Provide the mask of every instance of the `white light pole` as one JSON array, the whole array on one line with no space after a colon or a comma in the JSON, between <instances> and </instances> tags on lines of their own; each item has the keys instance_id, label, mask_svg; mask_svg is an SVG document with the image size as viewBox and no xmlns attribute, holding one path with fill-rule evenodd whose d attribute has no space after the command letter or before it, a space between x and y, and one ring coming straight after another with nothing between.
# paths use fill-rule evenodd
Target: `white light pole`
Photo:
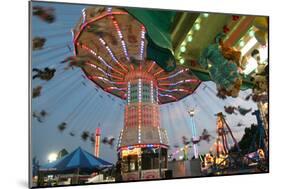
<instances>
[{"instance_id":1,"label":"white light pole","mask_svg":"<svg viewBox=\"0 0 281 189\"><path fill-rule=\"evenodd\" d=\"M197 142L199 141L199 137L198 139L196 128L193 117L194 117L195 113L195 108L191 108L191 109L187 111L190 117L191 121L192 138L193 149L195 158L196 160L198 157L198 147Z\"/></svg>"}]
</instances>

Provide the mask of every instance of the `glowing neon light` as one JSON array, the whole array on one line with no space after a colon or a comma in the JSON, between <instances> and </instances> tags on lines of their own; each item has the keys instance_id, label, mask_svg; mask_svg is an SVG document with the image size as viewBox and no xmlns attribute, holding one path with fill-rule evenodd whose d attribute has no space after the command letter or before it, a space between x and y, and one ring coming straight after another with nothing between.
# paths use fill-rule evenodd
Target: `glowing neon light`
<instances>
[{"instance_id":1,"label":"glowing neon light","mask_svg":"<svg viewBox=\"0 0 281 189\"><path fill-rule=\"evenodd\" d=\"M141 109L142 105L141 107L142 97L142 80L140 79L138 79L138 103L139 101L138 106L138 143L141 143L141 119L142 115L141 114Z\"/></svg>"},{"instance_id":2,"label":"glowing neon light","mask_svg":"<svg viewBox=\"0 0 281 189\"><path fill-rule=\"evenodd\" d=\"M110 87L108 87L103 90L108 91L117 90L120 91L126 91L126 88Z\"/></svg>"},{"instance_id":3,"label":"glowing neon light","mask_svg":"<svg viewBox=\"0 0 281 189\"><path fill-rule=\"evenodd\" d=\"M109 17L112 19L112 20L118 35L122 45L123 51L125 55L127 60L129 61L130 60L127 49L124 39L123 35L121 31L117 21L116 20L113 15Z\"/></svg>"},{"instance_id":4,"label":"glowing neon light","mask_svg":"<svg viewBox=\"0 0 281 189\"><path fill-rule=\"evenodd\" d=\"M185 92L192 93L192 91L191 90L179 88L180 89L172 89L168 90L170 89L159 88L159 90L167 92Z\"/></svg>"},{"instance_id":5,"label":"glowing neon light","mask_svg":"<svg viewBox=\"0 0 281 189\"><path fill-rule=\"evenodd\" d=\"M111 57L114 61L115 62L126 72L128 72L128 71L117 59L107 44L104 40L105 39L100 38L99 39L102 44L106 49L110 55Z\"/></svg>"},{"instance_id":6,"label":"glowing neon light","mask_svg":"<svg viewBox=\"0 0 281 189\"><path fill-rule=\"evenodd\" d=\"M155 64L155 62L153 61L147 72L149 73Z\"/></svg>"},{"instance_id":7,"label":"glowing neon light","mask_svg":"<svg viewBox=\"0 0 281 189\"><path fill-rule=\"evenodd\" d=\"M118 151L122 150L120 151L125 150L131 150L135 148L157 148L162 147L167 148L167 145L161 144L135 144L133 145L120 147L118 150Z\"/></svg>"},{"instance_id":8,"label":"glowing neon light","mask_svg":"<svg viewBox=\"0 0 281 189\"><path fill-rule=\"evenodd\" d=\"M88 63L85 64L89 65L89 66L94 68L100 71L105 75L109 77L115 78L116 79L123 80L123 78L116 76L112 74L108 74L110 73L104 71L103 69L99 67L94 64L86 62Z\"/></svg>"},{"instance_id":9,"label":"glowing neon light","mask_svg":"<svg viewBox=\"0 0 281 189\"><path fill-rule=\"evenodd\" d=\"M128 83L128 99L127 97L128 101L128 104L130 104L131 98L131 94L130 96L131 92L131 85L129 81Z\"/></svg>"},{"instance_id":10,"label":"glowing neon light","mask_svg":"<svg viewBox=\"0 0 281 189\"><path fill-rule=\"evenodd\" d=\"M173 86L184 83L196 83L199 81L196 79L189 79L187 80L182 80L175 83L159 83L159 85L164 86Z\"/></svg>"},{"instance_id":11,"label":"glowing neon light","mask_svg":"<svg viewBox=\"0 0 281 189\"><path fill-rule=\"evenodd\" d=\"M162 68L161 70L160 70L154 74L154 78L155 77L164 71Z\"/></svg>"},{"instance_id":12,"label":"glowing neon light","mask_svg":"<svg viewBox=\"0 0 281 189\"><path fill-rule=\"evenodd\" d=\"M138 124L139 122L138 129L138 143L141 143L141 102L139 102L138 107Z\"/></svg>"},{"instance_id":13,"label":"glowing neon light","mask_svg":"<svg viewBox=\"0 0 281 189\"><path fill-rule=\"evenodd\" d=\"M163 94L159 93L159 96L172 98L173 99L177 101L177 98L171 95L167 94Z\"/></svg>"},{"instance_id":14,"label":"glowing neon light","mask_svg":"<svg viewBox=\"0 0 281 189\"><path fill-rule=\"evenodd\" d=\"M121 142L123 135L123 128L120 133L118 144L118 148L119 147L121 146Z\"/></svg>"},{"instance_id":15,"label":"glowing neon light","mask_svg":"<svg viewBox=\"0 0 281 189\"><path fill-rule=\"evenodd\" d=\"M120 75L124 75L125 74L121 72L116 69L115 69L106 62L101 56L97 55L97 53L93 50L86 46L87 45L82 44L81 47L86 50L92 54L96 57L97 57L100 62L107 67L108 67L112 70L120 74ZM78 44L79 46L79 43Z\"/></svg>"},{"instance_id":16,"label":"glowing neon light","mask_svg":"<svg viewBox=\"0 0 281 189\"><path fill-rule=\"evenodd\" d=\"M82 9L82 17L83 15L82 20L83 18L82 23L85 23L86 19L86 14L85 9L86 8Z\"/></svg>"},{"instance_id":17,"label":"glowing neon light","mask_svg":"<svg viewBox=\"0 0 281 189\"><path fill-rule=\"evenodd\" d=\"M142 24L141 29L141 37L140 52L140 58L143 59L144 46L145 42L145 31L146 33L145 28Z\"/></svg>"},{"instance_id":18,"label":"glowing neon light","mask_svg":"<svg viewBox=\"0 0 281 189\"><path fill-rule=\"evenodd\" d=\"M139 102L142 102L142 82L140 78L138 81L138 98Z\"/></svg>"},{"instance_id":19,"label":"glowing neon light","mask_svg":"<svg viewBox=\"0 0 281 189\"><path fill-rule=\"evenodd\" d=\"M190 69L185 68L187 69L183 69L171 75L164 77L156 79L159 80L157 81L168 79L170 79L177 76L178 75L189 70Z\"/></svg>"}]
</instances>

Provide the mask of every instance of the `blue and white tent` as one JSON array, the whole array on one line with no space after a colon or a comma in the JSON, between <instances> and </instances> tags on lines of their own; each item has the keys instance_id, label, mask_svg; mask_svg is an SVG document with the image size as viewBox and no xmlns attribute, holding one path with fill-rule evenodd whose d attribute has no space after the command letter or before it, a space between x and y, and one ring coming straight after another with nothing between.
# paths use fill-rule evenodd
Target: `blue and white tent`
<instances>
[{"instance_id":1,"label":"blue and white tent","mask_svg":"<svg viewBox=\"0 0 281 189\"><path fill-rule=\"evenodd\" d=\"M67 155L62 158L51 163L50 163L40 166L40 171L44 171L63 172L67 172L75 170L87 171L88 172L101 170L105 168L111 167L114 165L110 163L95 156L84 150L80 147L79 147L71 153Z\"/></svg>"}]
</instances>

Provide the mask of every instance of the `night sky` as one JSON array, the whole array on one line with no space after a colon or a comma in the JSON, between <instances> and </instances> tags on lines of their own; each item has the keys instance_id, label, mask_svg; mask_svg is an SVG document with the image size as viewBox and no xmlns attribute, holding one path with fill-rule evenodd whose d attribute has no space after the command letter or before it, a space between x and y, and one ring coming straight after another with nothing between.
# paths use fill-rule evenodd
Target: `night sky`
<instances>
[{"instance_id":1,"label":"night sky","mask_svg":"<svg viewBox=\"0 0 281 189\"><path fill-rule=\"evenodd\" d=\"M33 38L35 36L46 37L47 41L43 50L35 51L32 54L32 68L40 68L51 67L57 69L55 77L48 81L43 81L38 79L32 80L32 89L40 84L43 88L40 97L32 99L32 112L39 112L43 109L48 113L42 123L33 118L32 121L32 157L36 156L41 164L47 162L48 154L59 151L64 148L70 152L80 146L91 153L93 149L90 141L83 142L80 136L83 131L95 132L95 128L100 124L102 137L107 137L112 136L118 139L119 133L123 126L123 117L124 101L99 89L94 83L82 77L85 74L78 68L64 70L65 64L59 64L63 59L72 55L71 28L75 26L81 16L81 10L87 6L82 5L47 3L40 3L32 2L33 5L51 6L55 8L56 16L56 22L48 24L33 16L31 29ZM161 126L167 130L172 152L174 150L173 146L177 144L182 146L182 136L191 137L190 121L187 112L187 107L196 107L195 123L197 127L197 133L200 134L205 127L215 138L216 120L216 113L224 111L224 106L232 105L247 108L257 109L256 104L250 100L245 102L244 98L252 91L241 91L239 97L235 98L228 97L227 100L222 100L216 97L216 88L214 82L203 82L193 94L177 102L163 105L160 106L161 118ZM238 141L244 133L245 126L239 127L235 126L240 122L249 127L252 123L256 123L256 118L250 112L245 116L241 116L238 112L238 115L227 115L226 119ZM108 145L101 144L101 148L100 157L110 162L116 162L116 147L112 148ZM202 141L199 147L199 153L207 153L214 141L214 139L209 143ZM63 122L67 122L67 127L63 132L59 132L57 126ZM74 133L74 137L69 135L70 131ZM194 156L190 150L189 157Z\"/></svg>"}]
</instances>

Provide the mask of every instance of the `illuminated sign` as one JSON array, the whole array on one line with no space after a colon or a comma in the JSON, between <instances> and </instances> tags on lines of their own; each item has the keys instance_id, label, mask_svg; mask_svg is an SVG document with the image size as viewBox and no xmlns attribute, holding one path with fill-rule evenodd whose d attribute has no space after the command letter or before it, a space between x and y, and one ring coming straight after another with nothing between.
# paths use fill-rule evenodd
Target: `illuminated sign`
<instances>
[{"instance_id":1,"label":"illuminated sign","mask_svg":"<svg viewBox=\"0 0 281 189\"><path fill-rule=\"evenodd\" d=\"M141 150L141 148L132 148L134 149L123 150L122 153L122 157L128 156L131 155L136 155L140 154Z\"/></svg>"}]
</instances>

